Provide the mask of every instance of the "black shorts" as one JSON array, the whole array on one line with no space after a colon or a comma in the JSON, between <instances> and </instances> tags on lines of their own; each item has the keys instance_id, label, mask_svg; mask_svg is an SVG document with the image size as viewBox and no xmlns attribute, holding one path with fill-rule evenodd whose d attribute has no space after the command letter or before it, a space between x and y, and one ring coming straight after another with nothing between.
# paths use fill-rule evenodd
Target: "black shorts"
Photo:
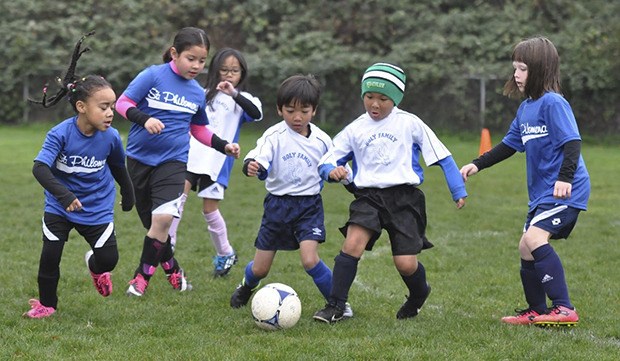
<instances>
[{"instance_id":1,"label":"black shorts","mask_svg":"<svg viewBox=\"0 0 620 361\"><path fill-rule=\"evenodd\" d=\"M432 243L427 240L425 233L427 222L425 206L425 197L423 192L415 186L407 185L401 185L383 189L377 188L367 188L356 190L356 198L349 206L349 220L340 230L345 237L349 224L356 224L370 230L373 234L365 249L371 251L383 228L388 232L393 255L417 255L424 249L433 247Z\"/></svg>"},{"instance_id":2,"label":"black shorts","mask_svg":"<svg viewBox=\"0 0 620 361\"><path fill-rule=\"evenodd\" d=\"M86 240L93 249L108 247L116 247L117 243L115 235L114 225L112 222L99 225L85 225L73 223L61 216L45 211L42 224L43 241L58 241L67 242L68 240L70 231L75 228L80 235Z\"/></svg>"},{"instance_id":3,"label":"black shorts","mask_svg":"<svg viewBox=\"0 0 620 361\"><path fill-rule=\"evenodd\" d=\"M200 192L207 188L215 183L208 174L198 174L187 171L186 174L186 179L191 185L191 190L193 191Z\"/></svg>"},{"instance_id":4,"label":"black shorts","mask_svg":"<svg viewBox=\"0 0 620 361\"><path fill-rule=\"evenodd\" d=\"M168 214L176 217L180 216L179 212L180 198L184 190L186 168L186 164L178 161L174 161L163 163L157 166L149 166L127 157L127 168L133 184L136 201L136 209L143 224L146 229L150 228L152 214Z\"/></svg>"}]
</instances>

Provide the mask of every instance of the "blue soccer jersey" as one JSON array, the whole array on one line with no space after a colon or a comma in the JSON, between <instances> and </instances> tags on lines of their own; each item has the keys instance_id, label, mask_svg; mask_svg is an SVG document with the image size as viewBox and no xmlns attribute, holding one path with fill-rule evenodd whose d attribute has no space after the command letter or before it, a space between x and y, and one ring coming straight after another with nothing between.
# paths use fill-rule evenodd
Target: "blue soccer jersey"
<instances>
[{"instance_id":1,"label":"blue soccer jersey","mask_svg":"<svg viewBox=\"0 0 620 361\"><path fill-rule=\"evenodd\" d=\"M62 216L72 222L85 225L98 225L112 222L116 191L113 177L107 164L125 167L125 154L120 136L116 129L110 128L106 131L97 131L91 136L84 135L77 126L77 116L65 120L53 128L48 132L41 150L35 159L49 166L57 180L67 187L82 203L81 211L67 212L54 196L45 190L45 211Z\"/></svg>"},{"instance_id":2,"label":"blue soccer jersey","mask_svg":"<svg viewBox=\"0 0 620 361\"><path fill-rule=\"evenodd\" d=\"M205 95L204 90L195 79L187 80L174 72L170 63L150 66L137 75L123 94L136 103L138 109L154 118L158 119L166 126L160 134L150 134L143 126L136 124L131 125L127 143L127 156L149 166L156 166L168 161L180 161L186 163L190 138L189 134L190 124L206 125L208 122L205 110Z\"/></svg>"},{"instance_id":3,"label":"blue soccer jersey","mask_svg":"<svg viewBox=\"0 0 620 361\"><path fill-rule=\"evenodd\" d=\"M508 132L502 141L507 145L520 152L526 152L527 180L530 212L540 204L564 204L579 209L586 210L590 191L590 179L583 159L580 155L572 186L572 196L567 199L558 199L553 197L554 185L557 180L563 160L563 146L567 141L581 140L576 121L571 108L567 101L559 93L547 92L537 100L529 99L522 102Z\"/></svg>"}]
</instances>

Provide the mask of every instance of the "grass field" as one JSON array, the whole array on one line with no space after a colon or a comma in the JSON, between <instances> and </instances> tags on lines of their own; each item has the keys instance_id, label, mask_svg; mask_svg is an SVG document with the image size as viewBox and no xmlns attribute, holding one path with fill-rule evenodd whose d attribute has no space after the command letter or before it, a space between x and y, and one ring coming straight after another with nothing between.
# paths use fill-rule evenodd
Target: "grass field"
<instances>
[{"instance_id":1,"label":"grass field","mask_svg":"<svg viewBox=\"0 0 620 361\"><path fill-rule=\"evenodd\" d=\"M290 330L269 333L254 326L248 306L235 311L228 306L230 295L241 278L244 265L253 257L253 241L262 216L263 182L242 176L237 162L231 186L221 207L229 228L229 236L241 259L226 279L211 278L213 249L200 212L201 202L191 193L180 228L177 255L195 289L187 293L174 293L159 270L153 278L144 298L126 298L125 290L139 259L144 233L135 211L124 213L117 209L116 224L120 261L113 273L115 293L104 299L95 290L82 259L88 244L74 231L65 249L61 269L58 312L48 319L32 320L20 317L28 308L28 298L38 297L36 278L41 245L42 189L31 174L32 160L39 150L49 125L36 125L25 127L0 127L0 253L2 260L0 279L0 360L437 360L620 360L620 219L617 208L620 203L620 148L583 144L583 154L593 182L589 211L582 214L570 239L552 243L563 260L570 293L582 319L574 329L544 329L503 325L498 319L524 305L520 281L517 245L527 206L523 155L519 154L469 180L467 207L457 212L439 167L428 168L422 189L426 192L429 223L428 236L436 247L421 254L433 292L418 318L399 322L394 315L408 294L392 263L385 234L372 252L365 253L349 297L356 317L331 326L313 321L311 315L325 303L300 264L298 252L279 253L266 282L283 282L295 288L303 303L302 319ZM351 196L340 186L328 184L323 192L328 240L319 251L330 268L343 240L337 229L345 221ZM459 166L476 156L479 140L444 136L443 140L451 150ZM252 147L260 130L249 125L241 135L242 155ZM502 135L493 134L494 143L500 140Z\"/></svg>"}]
</instances>

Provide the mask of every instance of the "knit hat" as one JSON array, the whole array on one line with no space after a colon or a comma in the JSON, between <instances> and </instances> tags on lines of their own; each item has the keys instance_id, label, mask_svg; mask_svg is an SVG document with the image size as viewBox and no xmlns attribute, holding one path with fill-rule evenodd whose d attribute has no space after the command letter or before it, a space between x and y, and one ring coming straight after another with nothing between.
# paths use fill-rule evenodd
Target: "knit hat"
<instances>
[{"instance_id":1,"label":"knit hat","mask_svg":"<svg viewBox=\"0 0 620 361\"><path fill-rule=\"evenodd\" d=\"M382 94L390 98L394 103L396 107L402 100L405 88L406 78L404 71L400 68L394 65L386 63L376 63L368 68L363 75L361 86L361 92L362 98L366 92L373 92Z\"/></svg>"}]
</instances>

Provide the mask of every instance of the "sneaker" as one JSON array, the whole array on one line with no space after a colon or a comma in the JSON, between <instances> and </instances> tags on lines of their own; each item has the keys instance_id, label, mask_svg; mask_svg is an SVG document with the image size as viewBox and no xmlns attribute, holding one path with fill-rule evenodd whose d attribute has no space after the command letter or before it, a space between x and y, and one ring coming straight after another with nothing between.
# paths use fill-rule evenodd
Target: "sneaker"
<instances>
[{"instance_id":1,"label":"sneaker","mask_svg":"<svg viewBox=\"0 0 620 361\"><path fill-rule=\"evenodd\" d=\"M532 321L534 325L543 327L552 326L574 326L579 322L579 317L575 310L564 306L554 306L549 313L541 315L534 317Z\"/></svg>"},{"instance_id":2,"label":"sneaker","mask_svg":"<svg viewBox=\"0 0 620 361\"><path fill-rule=\"evenodd\" d=\"M188 291L192 290L192 286L187 280L184 273L183 269L179 268L179 269L171 274L167 274L166 276L169 282L172 286L174 290L178 290L180 292Z\"/></svg>"},{"instance_id":3,"label":"sneaker","mask_svg":"<svg viewBox=\"0 0 620 361\"><path fill-rule=\"evenodd\" d=\"M110 272L105 272L101 274L96 274L91 271L89 267L88 262L90 258L93 254L93 250L89 250L85 255L85 260L87 267L89 271L94 284L98 292L104 297L109 296L112 292L113 287L111 279L111 275Z\"/></svg>"},{"instance_id":4,"label":"sneaker","mask_svg":"<svg viewBox=\"0 0 620 361\"><path fill-rule=\"evenodd\" d=\"M214 277L222 277L227 275L234 264L235 265L237 263L238 259L237 255L233 252L232 254L225 256L221 256L217 255L213 257L213 263L215 267L213 272Z\"/></svg>"},{"instance_id":5,"label":"sneaker","mask_svg":"<svg viewBox=\"0 0 620 361\"><path fill-rule=\"evenodd\" d=\"M347 301L345 304L345 308L343 312L343 318L352 318L353 316L353 312L351 307L349 303Z\"/></svg>"},{"instance_id":6,"label":"sneaker","mask_svg":"<svg viewBox=\"0 0 620 361\"><path fill-rule=\"evenodd\" d=\"M245 278L237 287L231 296L230 303L231 308L239 308L245 306L248 302L252 294L260 285L260 284L253 288L245 284Z\"/></svg>"},{"instance_id":7,"label":"sneaker","mask_svg":"<svg viewBox=\"0 0 620 361\"><path fill-rule=\"evenodd\" d=\"M313 319L331 324L339 321L345 318L344 315L344 311L339 306L328 303L324 308L318 311L314 314Z\"/></svg>"},{"instance_id":8,"label":"sneaker","mask_svg":"<svg viewBox=\"0 0 620 361\"><path fill-rule=\"evenodd\" d=\"M418 315L423 305L430 294L431 290L431 286L427 284L428 291L426 296L419 298L407 297L407 299L398 311L396 315L396 319L403 319L412 318Z\"/></svg>"},{"instance_id":9,"label":"sneaker","mask_svg":"<svg viewBox=\"0 0 620 361\"><path fill-rule=\"evenodd\" d=\"M144 279L143 275L138 273L129 283L129 287L125 293L129 296L136 296L141 297L145 292L148 285L148 281Z\"/></svg>"},{"instance_id":10,"label":"sneaker","mask_svg":"<svg viewBox=\"0 0 620 361\"><path fill-rule=\"evenodd\" d=\"M501 322L505 323L517 325L529 325L533 323L533 319L539 315L539 313L529 308L523 310L515 309L516 315L510 316L502 317Z\"/></svg>"},{"instance_id":11,"label":"sneaker","mask_svg":"<svg viewBox=\"0 0 620 361\"><path fill-rule=\"evenodd\" d=\"M30 299L29 302L31 309L23 314L24 317L36 319L43 318L50 316L56 311L55 308L42 305L39 300L35 299Z\"/></svg>"}]
</instances>

